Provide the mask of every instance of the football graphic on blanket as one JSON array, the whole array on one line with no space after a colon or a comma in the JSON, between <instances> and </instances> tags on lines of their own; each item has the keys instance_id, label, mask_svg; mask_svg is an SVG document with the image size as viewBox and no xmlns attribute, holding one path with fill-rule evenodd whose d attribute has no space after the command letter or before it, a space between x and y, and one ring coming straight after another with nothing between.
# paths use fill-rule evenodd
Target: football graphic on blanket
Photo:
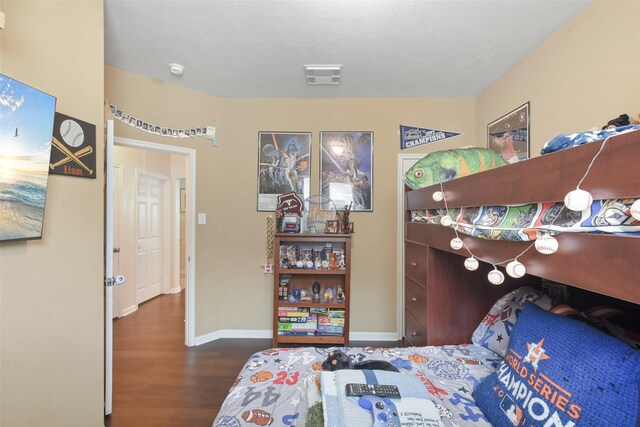
<instances>
[{"instance_id":1,"label":"football graphic on blanket","mask_svg":"<svg viewBox=\"0 0 640 427\"><path fill-rule=\"evenodd\" d=\"M255 409L253 410L249 410L242 413L242 418L246 421L260 426L264 426L271 425L274 420L271 414L263 410L259 409Z\"/></svg>"}]
</instances>

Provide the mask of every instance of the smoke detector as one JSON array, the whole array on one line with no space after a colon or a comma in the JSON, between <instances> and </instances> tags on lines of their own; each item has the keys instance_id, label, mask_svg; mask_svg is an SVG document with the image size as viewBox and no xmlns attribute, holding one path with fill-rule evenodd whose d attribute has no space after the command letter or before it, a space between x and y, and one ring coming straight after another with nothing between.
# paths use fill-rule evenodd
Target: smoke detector
<instances>
[{"instance_id":1,"label":"smoke detector","mask_svg":"<svg viewBox=\"0 0 640 427\"><path fill-rule=\"evenodd\" d=\"M184 66L180 64L176 63L172 63L170 64L169 65L169 70L172 74L176 76L180 76L183 75L184 71Z\"/></svg>"},{"instance_id":2,"label":"smoke detector","mask_svg":"<svg viewBox=\"0 0 640 427\"><path fill-rule=\"evenodd\" d=\"M310 85L335 85L340 84L341 74L341 69L342 65L305 65L307 83Z\"/></svg>"}]
</instances>

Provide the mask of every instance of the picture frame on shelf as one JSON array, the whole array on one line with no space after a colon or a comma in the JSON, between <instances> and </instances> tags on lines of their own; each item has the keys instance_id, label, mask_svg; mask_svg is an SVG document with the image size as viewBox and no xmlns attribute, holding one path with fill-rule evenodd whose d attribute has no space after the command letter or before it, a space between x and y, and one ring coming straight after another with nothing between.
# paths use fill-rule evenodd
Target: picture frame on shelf
<instances>
[{"instance_id":1,"label":"picture frame on shelf","mask_svg":"<svg viewBox=\"0 0 640 427\"><path fill-rule=\"evenodd\" d=\"M325 233L328 234L336 234L338 231L338 221L336 220L327 220L325 226Z\"/></svg>"},{"instance_id":2,"label":"picture frame on shelf","mask_svg":"<svg viewBox=\"0 0 640 427\"><path fill-rule=\"evenodd\" d=\"M322 131L320 135L320 186L321 194L330 198L334 201L337 209L350 205L352 211L373 212L373 132L369 131Z\"/></svg>"},{"instance_id":3,"label":"picture frame on shelf","mask_svg":"<svg viewBox=\"0 0 640 427\"><path fill-rule=\"evenodd\" d=\"M505 160L510 163L515 163L529 158L530 140L530 113L529 102L527 102L487 125L487 144L488 148L502 155Z\"/></svg>"}]
</instances>

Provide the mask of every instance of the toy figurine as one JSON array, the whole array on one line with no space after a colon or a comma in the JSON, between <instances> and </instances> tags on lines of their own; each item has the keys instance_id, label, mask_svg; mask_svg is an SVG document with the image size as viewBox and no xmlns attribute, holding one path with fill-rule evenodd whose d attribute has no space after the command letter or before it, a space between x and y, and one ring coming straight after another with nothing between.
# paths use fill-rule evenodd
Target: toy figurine
<instances>
[{"instance_id":1,"label":"toy figurine","mask_svg":"<svg viewBox=\"0 0 640 427\"><path fill-rule=\"evenodd\" d=\"M342 250L340 250L338 254L338 268L340 269L344 269L346 268L345 263L345 258L344 251Z\"/></svg>"},{"instance_id":2,"label":"toy figurine","mask_svg":"<svg viewBox=\"0 0 640 427\"><path fill-rule=\"evenodd\" d=\"M344 303L345 297L344 291L340 285L338 285L337 289L336 302L340 304Z\"/></svg>"},{"instance_id":3,"label":"toy figurine","mask_svg":"<svg viewBox=\"0 0 640 427\"><path fill-rule=\"evenodd\" d=\"M314 265L315 269L321 269L322 267L321 253L320 252L316 252L315 254L315 258Z\"/></svg>"},{"instance_id":4,"label":"toy figurine","mask_svg":"<svg viewBox=\"0 0 640 427\"><path fill-rule=\"evenodd\" d=\"M330 269L334 270L338 268L338 262L337 264L336 254L333 252L329 254L329 263Z\"/></svg>"},{"instance_id":5,"label":"toy figurine","mask_svg":"<svg viewBox=\"0 0 640 427\"><path fill-rule=\"evenodd\" d=\"M327 288L324 293L324 303L332 303L334 298L334 292L332 288Z\"/></svg>"},{"instance_id":6,"label":"toy figurine","mask_svg":"<svg viewBox=\"0 0 640 427\"><path fill-rule=\"evenodd\" d=\"M281 233L282 229L283 222L284 216L284 210L281 208L276 208L275 212L276 224L276 230Z\"/></svg>"},{"instance_id":7,"label":"toy figurine","mask_svg":"<svg viewBox=\"0 0 640 427\"><path fill-rule=\"evenodd\" d=\"M314 282L312 285L313 301L314 302L320 302L320 297L321 287L319 283L318 282Z\"/></svg>"},{"instance_id":8,"label":"toy figurine","mask_svg":"<svg viewBox=\"0 0 640 427\"><path fill-rule=\"evenodd\" d=\"M291 301L291 298L290 299L291 303L292 302L297 302L301 301L301 290L298 288L294 288L292 295L294 300L295 301Z\"/></svg>"},{"instance_id":9,"label":"toy figurine","mask_svg":"<svg viewBox=\"0 0 640 427\"><path fill-rule=\"evenodd\" d=\"M349 205L345 205L344 209L343 209L341 217L342 221L342 227L343 233L347 234L350 233L349 224L349 219L350 211L352 204L351 202Z\"/></svg>"}]
</instances>

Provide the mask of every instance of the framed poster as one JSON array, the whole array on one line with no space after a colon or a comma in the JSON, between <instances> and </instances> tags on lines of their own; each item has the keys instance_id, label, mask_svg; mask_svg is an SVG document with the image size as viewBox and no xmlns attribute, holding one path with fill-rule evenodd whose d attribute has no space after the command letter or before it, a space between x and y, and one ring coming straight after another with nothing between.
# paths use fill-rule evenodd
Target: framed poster
<instances>
[{"instance_id":1,"label":"framed poster","mask_svg":"<svg viewBox=\"0 0 640 427\"><path fill-rule=\"evenodd\" d=\"M275 211L278 203L278 195L294 192L304 201L309 195L310 187L310 168L311 132L259 132L258 192L257 211Z\"/></svg>"},{"instance_id":2,"label":"framed poster","mask_svg":"<svg viewBox=\"0 0 640 427\"><path fill-rule=\"evenodd\" d=\"M320 132L320 139L321 152L320 157L321 194L330 197L334 202L338 210L346 206L350 206L352 211L373 211L372 189L373 185L373 132L367 131L350 131L346 132Z\"/></svg>"},{"instance_id":3,"label":"framed poster","mask_svg":"<svg viewBox=\"0 0 640 427\"><path fill-rule=\"evenodd\" d=\"M488 124L487 128L488 140L488 147L495 152L500 153L507 162L514 163L529 158L530 130L530 122L529 101L523 105L508 113L496 120Z\"/></svg>"},{"instance_id":4,"label":"framed poster","mask_svg":"<svg viewBox=\"0 0 640 427\"><path fill-rule=\"evenodd\" d=\"M53 129L56 102L56 98L0 73L0 241L40 239L42 235Z\"/></svg>"},{"instance_id":5,"label":"framed poster","mask_svg":"<svg viewBox=\"0 0 640 427\"><path fill-rule=\"evenodd\" d=\"M50 173L54 174L96 179L96 129L94 125L72 117L56 112L54 122L52 142L52 147L50 159Z\"/></svg>"}]
</instances>

